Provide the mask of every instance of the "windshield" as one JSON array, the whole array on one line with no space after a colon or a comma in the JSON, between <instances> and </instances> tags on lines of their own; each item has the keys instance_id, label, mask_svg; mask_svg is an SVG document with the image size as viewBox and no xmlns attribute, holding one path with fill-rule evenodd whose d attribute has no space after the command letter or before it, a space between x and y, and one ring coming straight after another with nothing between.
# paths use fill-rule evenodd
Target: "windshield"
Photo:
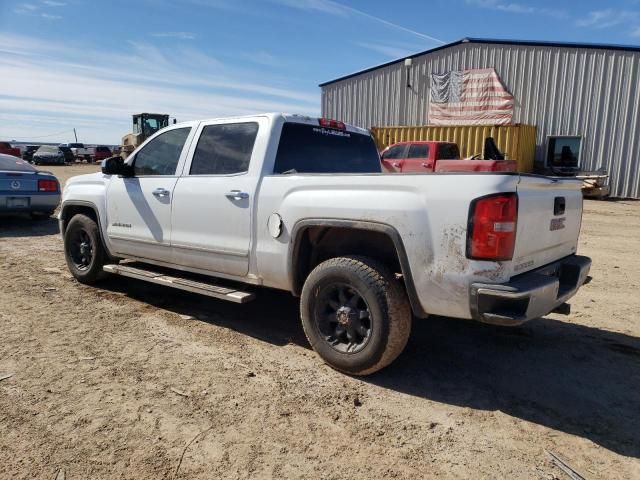
<instances>
[{"instance_id":1,"label":"windshield","mask_svg":"<svg viewBox=\"0 0 640 480\"><path fill-rule=\"evenodd\" d=\"M305 124L295 123L285 123L282 130L273 173L381 173L381 165L379 155L373 140L369 135Z\"/></svg>"},{"instance_id":2,"label":"windshield","mask_svg":"<svg viewBox=\"0 0 640 480\"><path fill-rule=\"evenodd\" d=\"M59 147L51 146L42 146L37 150L37 153L56 154L60 153L59 152Z\"/></svg>"},{"instance_id":3,"label":"windshield","mask_svg":"<svg viewBox=\"0 0 640 480\"><path fill-rule=\"evenodd\" d=\"M34 172L37 170L28 163L13 156L6 155L0 154L0 170L17 171L21 171Z\"/></svg>"}]
</instances>

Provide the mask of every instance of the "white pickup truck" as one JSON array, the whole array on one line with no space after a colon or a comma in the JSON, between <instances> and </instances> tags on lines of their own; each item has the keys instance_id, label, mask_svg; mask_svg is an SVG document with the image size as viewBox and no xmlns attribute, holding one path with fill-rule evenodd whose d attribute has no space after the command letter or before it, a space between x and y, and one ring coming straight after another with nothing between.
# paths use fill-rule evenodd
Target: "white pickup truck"
<instances>
[{"instance_id":1,"label":"white pickup truck","mask_svg":"<svg viewBox=\"0 0 640 480\"><path fill-rule=\"evenodd\" d=\"M124 161L118 157L104 160L101 173L72 177L65 186L59 220L68 267L78 281L91 284L107 272L240 303L252 300L259 286L286 290L299 297L303 327L312 347L332 367L351 374L367 375L391 363L402 351L409 337L412 318L442 315L502 325L516 325L554 311L567 311L566 301L589 279L590 258L576 255L582 212L582 196L579 181L513 173L437 173L395 175L382 173L379 155L369 132L332 120L278 114L189 122L167 127L148 139Z\"/></svg>"},{"instance_id":2,"label":"white pickup truck","mask_svg":"<svg viewBox=\"0 0 640 480\"><path fill-rule=\"evenodd\" d=\"M65 144L60 144L60 147L66 147L70 149L73 155L76 159L89 161L94 153L93 149L85 146L83 143L69 143Z\"/></svg>"}]
</instances>

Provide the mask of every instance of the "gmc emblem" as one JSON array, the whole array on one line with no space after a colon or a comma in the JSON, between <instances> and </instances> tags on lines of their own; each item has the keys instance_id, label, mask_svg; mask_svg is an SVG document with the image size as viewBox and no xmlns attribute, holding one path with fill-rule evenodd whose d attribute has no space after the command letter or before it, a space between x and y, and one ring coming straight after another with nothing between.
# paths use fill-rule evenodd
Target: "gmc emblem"
<instances>
[{"instance_id":1,"label":"gmc emblem","mask_svg":"<svg viewBox=\"0 0 640 480\"><path fill-rule=\"evenodd\" d=\"M554 231L562 229L566 228L565 227L565 223L566 217L562 217L560 218L555 218L551 220L550 225L550 231Z\"/></svg>"}]
</instances>

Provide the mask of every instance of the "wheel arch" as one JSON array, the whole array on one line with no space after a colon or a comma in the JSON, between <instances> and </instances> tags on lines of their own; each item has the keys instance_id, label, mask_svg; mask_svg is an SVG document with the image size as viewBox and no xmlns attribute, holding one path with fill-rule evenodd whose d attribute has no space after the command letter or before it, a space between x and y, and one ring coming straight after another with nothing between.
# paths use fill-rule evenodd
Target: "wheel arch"
<instances>
[{"instance_id":1,"label":"wheel arch","mask_svg":"<svg viewBox=\"0 0 640 480\"><path fill-rule=\"evenodd\" d=\"M401 236L393 226L384 223L352 220L314 218L302 220L296 223L292 229L287 268L292 293L296 296L300 295L304 281L313 268L326 259L343 255L352 255L369 256L397 269L402 274L406 290L414 315L421 318L428 316L419 301L408 257ZM329 248L322 243L324 238L340 236L341 243L346 233L348 238L346 245L337 246L336 242L329 241ZM354 240L358 241L358 251L354 251Z\"/></svg>"},{"instance_id":2,"label":"wheel arch","mask_svg":"<svg viewBox=\"0 0 640 480\"><path fill-rule=\"evenodd\" d=\"M96 205L87 201L75 200L64 202L60 210L59 219L59 226L61 235L64 237L65 231L68 224L72 217L78 214L84 214L91 218L96 222L104 248L109 256L114 257L109 250L103 229L99 210Z\"/></svg>"}]
</instances>

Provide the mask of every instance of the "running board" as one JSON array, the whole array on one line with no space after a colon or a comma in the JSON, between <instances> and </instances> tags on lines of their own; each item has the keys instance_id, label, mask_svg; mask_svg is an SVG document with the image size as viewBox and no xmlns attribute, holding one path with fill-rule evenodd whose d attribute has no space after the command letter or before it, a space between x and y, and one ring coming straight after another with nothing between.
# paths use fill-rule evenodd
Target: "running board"
<instances>
[{"instance_id":1,"label":"running board","mask_svg":"<svg viewBox=\"0 0 640 480\"><path fill-rule=\"evenodd\" d=\"M175 277L160 273L122 265L114 264L104 265L103 270L109 273L123 276L187 291L237 303L245 303L254 299L255 295L251 293L184 278Z\"/></svg>"}]
</instances>

